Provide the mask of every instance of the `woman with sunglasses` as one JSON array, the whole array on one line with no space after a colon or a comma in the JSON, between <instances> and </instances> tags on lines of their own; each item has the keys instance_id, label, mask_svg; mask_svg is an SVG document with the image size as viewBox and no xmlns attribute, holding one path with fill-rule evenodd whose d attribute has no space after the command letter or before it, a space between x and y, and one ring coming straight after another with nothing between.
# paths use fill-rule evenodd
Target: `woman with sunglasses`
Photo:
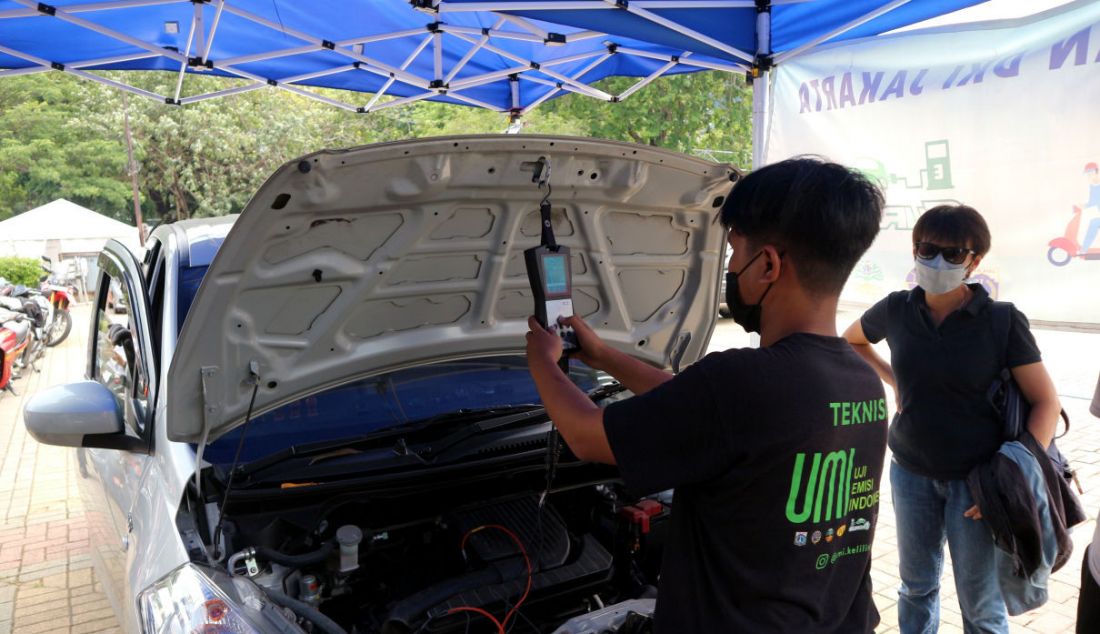
<instances>
[{"instance_id":1,"label":"woman with sunglasses","mask_svg":"<svg viewBox=\"0 0 1100 634\"><path fill-rule=\"evenodd\" d=\"M943 542L948 542L965 632L1008 632L1006 610L997 579L992 536L971 496L965 479L972 468L991 459L1002 443L1002 424L985 395L1000 370L1007 365L1032 407L1027 429L1046 447L1053 437L1060 405L1025 316L1013 307L1007 346L994 331L990 296L979 283L964 283L991 247L990 231L980 213L964 205L945 205L928 210L918 220L912 231L917 287L910 291L896 291L874 305L846 330L844 337L895 391L898 412L889 428L890 475L896 519L901 583L897 613L901 633L936 633L939 622L939 586L943 565ZM885 338L892 354L888 363L870 345Z\"/></svg>"}]
</instances>

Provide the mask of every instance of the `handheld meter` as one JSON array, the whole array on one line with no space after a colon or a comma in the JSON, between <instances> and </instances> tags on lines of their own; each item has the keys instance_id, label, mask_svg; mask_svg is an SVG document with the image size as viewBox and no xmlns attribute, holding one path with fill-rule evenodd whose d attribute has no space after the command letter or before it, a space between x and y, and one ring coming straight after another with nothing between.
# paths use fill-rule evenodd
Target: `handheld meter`
<instances>
[{"instance_id":1,"label":"handheld meter","mask_svg":"<svg viewBox=\"0 0 1100 634\"><path fill-rule=\"evenodd\" d=\"M570 253L568 247L541 245L524 251L525 263L531 288L535 298L535 316L541 325L559 336L562 340L564 353L569 353L579 350L575 331L571 327L559 323L559 318L571 317L573 313Z\"/></svg>"}]
</instances>

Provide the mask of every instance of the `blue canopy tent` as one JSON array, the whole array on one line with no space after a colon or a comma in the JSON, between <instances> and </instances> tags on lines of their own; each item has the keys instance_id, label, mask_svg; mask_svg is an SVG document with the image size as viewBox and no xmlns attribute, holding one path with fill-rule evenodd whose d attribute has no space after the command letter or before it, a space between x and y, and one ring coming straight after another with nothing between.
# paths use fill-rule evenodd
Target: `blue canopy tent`
<instances>
[{"instance_id":1,"label":"blue canopy tent","mask_svg":"<svg viewBox=\"0 0 1100 634\"><path fill-rule=\"evenodd\" d=\"M768 68L820 44L881 33L978 3L984 0L379 0L56 0L50 4L27 0L0 0L0 70L0 77L58 70L177 106L269 87L289 91L361 114L424 100L442 101L487 108L519 116L547 100L570 92L608 101L621 101L660 76L708 69L750 74L754 82L754 137L762 139L768 106ZM163 70L179 74L173 94L161 95L92 72L105 70ZM209 94L185 94L187 74L207 74L245 81ZM598 80L613 75L638 77L640 81L616 96L592 86ZM307 87L325 87L372 94L359 104L312 92Z\"/></svg>"}]
</instances>

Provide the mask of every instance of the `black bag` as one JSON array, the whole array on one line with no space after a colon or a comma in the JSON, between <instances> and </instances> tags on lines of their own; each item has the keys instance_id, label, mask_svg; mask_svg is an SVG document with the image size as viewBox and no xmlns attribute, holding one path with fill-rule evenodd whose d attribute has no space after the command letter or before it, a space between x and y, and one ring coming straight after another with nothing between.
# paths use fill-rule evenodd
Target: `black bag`
<instances>
[{"instance_id":1,"label":"black bag","mask_svg":"<svg viewBox=\"0 0 1100 634\"><path fill-rule=\"evenodd\" d=\"M1006 364L1002 362L1002 370L990 387L987 395L991 404L1003 420L1003 440L1007 442L1017 440L1027 431L1026 426L1031 407L1030 403L1024 397ZM1085 521L1087 517L1080 500L1069 483L1073 482L1079 492L1083 492L1075 471L1052 439L1045 453L1060 478L1061 497L1064 507L1064 518L1068 528ZM1001 349L1007 354L1012 304L1004 302L993 302L991 307L994 332L1002 344ZM1065 425L1065 431L1058 438L1068 433L1070 422L1064 408L1060 413Z\"/></svg>"}]
</instances>

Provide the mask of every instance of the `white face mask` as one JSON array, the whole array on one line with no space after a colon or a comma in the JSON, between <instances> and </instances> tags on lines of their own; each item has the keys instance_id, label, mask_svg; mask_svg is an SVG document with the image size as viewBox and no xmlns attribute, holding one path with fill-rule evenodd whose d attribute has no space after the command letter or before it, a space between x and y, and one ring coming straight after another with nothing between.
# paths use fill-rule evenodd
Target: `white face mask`
<instances>
[{"instance_id":1,"label":"white face mask","mask_svg":"<svg viewBox=\"0 0 1100 634\"><path fill-rule=\"evenodd\" d=\"M941 253L931 260L924 260L920 258L915 258L916 268L916 283L928 294L943 294L951 291L961 285L967 276L967 268L965 263L957 265L951 264L944 260Z\"/></svg>"}]
</instances>

